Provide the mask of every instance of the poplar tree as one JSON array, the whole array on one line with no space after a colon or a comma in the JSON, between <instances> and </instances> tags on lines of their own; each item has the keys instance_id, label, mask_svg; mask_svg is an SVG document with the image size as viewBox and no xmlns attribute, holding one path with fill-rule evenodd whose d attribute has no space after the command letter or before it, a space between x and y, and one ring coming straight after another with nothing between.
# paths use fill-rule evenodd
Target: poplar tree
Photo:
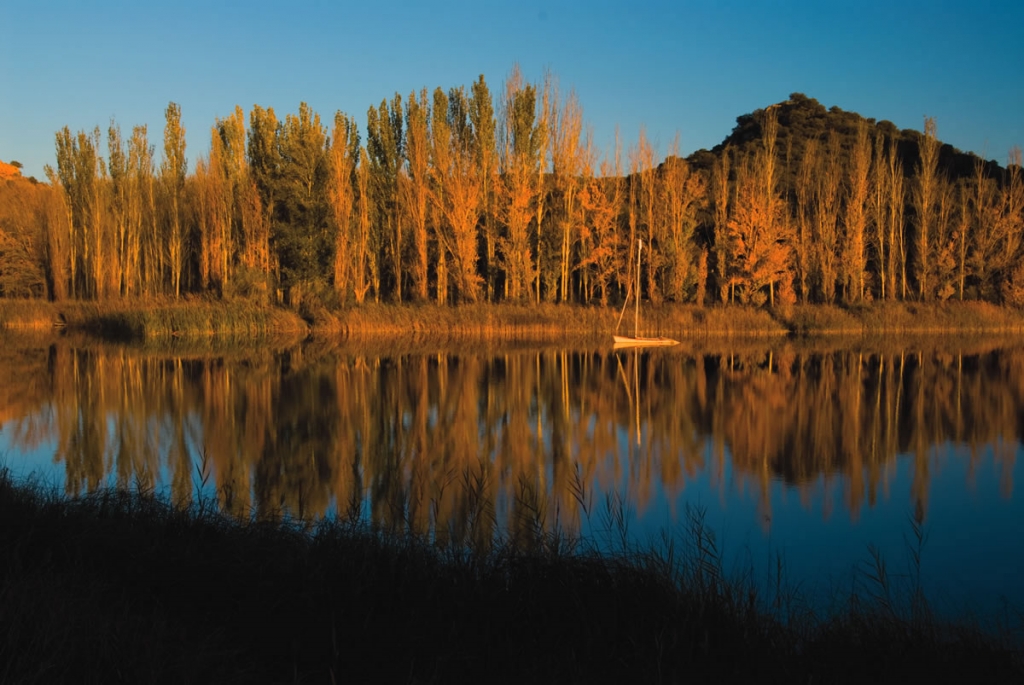
<instances>
[{"instance_id":1,"label":"poplar tree","mask_svg":"<svg viewBox=\"0 0 1024 685\"><path fill-rule=\"evenodd\" d=\"M128 169L131 191L129 196L128 217L129 251L138 255L128 261L138 265L138 275L127 280L132 292L150 295L160 291L162 262L156 202L155 148L149 143L147 125L133 126L128 155Z\"/></svg>"},{"instance_id":2,"label":"poplar tree","mask_svg":"<svg viewBox=\"0 0 1024 685\"><path fill-rule=\"evenodd\" d=\"M885 162L882 170L884 213L888 244L887 267L886 271L889 279L889 299L897 299L897 276L899 275L899 285L901 289L901 298L905 298L907 289L906 274L905 226L904 217L905 205L904 176L896 139L892 137L889 142Z\"/></svg>"},{"instance_id":3,"label":"poplar tree","mask_svg":"<svg viewBox=\"0 0 1024 685\"><path fill-rule=\"evenodd\" d=\"M794 243L794 266L801 301L808 302L811 276L813 270L812 263L812 236L814 217L815 182L819 167L819 144L817 138L812 138L806 143L799 165L794 185L796 233Z\"/></svg>"},{"instance_id":4,"label":"poplar tree","mask_svg":"<svg viewBox=\"0 0 1024 685\"><path fill-rule=\"evenodd\" d=\"M242 217L243 195L247 180L245 115L241 107L236 105L231 115L223 119L217 119L211 134L211 159L220 194L218 198L218 223L216 227L216 251L211 257L212 272L221 291L233 281L233 272L239 253L244 246L244 231Z\"/></svg>"},{"instance_id":5,"label":"poplar tree","mask_svg":"<svg viewBox=\"0 0 1024 685\"><path fill-rule=\"evenodd\" d=\"M787 229L784 204L779 192L775 153L778 128L777 115L772 107L763 112L761 146L737 169L736 197L727 226L735 252L739 275L746 287L741 291L743 301L759 304L766 300L762 289L767 288L767 298L770 305L774 305L776 286L784 288L783 293L787 298L791 287L789 266L791 247Z\"/></svg>"},{"instance_id":6,"label":"poplar tree","mask_svg":"<svg viewBox=\"0 0 1024 685\"><path fill-rule=\"evenodd\" d=\"M371 107L368 112L367 135L367 149L371 166L372 193L376 208L375 216L377 221L376 229L379 261L389 264L393 299L401 303L403 274L402 267L403 232L399 192L399 172L403 157L403 112L401 96L396 93L390 105L385 98L376 109Z\"/></svg>"},{"instance_id":7,"label":"poplar tree","mask_svg":"<svg viewBox=\"0 0 1024 685\"><path fill-rule=\"evenodd\" d=\"M432 139L433 147L435 202L442 223L438 227L437 234L441 249L452 258L454 282L459 298L473 303L479 299L482 280L477 269L477 228L481 195L480 189L481 183L474 157L472 128L468 116L469 101L462 87L450 89L447 98L435 91ZM438 108L447 103L446 119L442 122L442 111Z\"/></svg>"},{"instance_id":8,"label":"poplar tree","mask_svg":"<svg viewBox=\"0 0 1024 685\"><path fill-rule=\"evenodd\" d=\"M449 251L444 233L445 214L444 206L448 201L444 178L451 166L451 133L448 120L449 97L442 88L436 87L433 93L433 110L435 114L430 121L430 151L431 195L434 218L433 224L433 236L437 251L436 270L436 292L437 304L442 305L447 303L449 284L448 263Z\"/></svg>"},{"instance_id":9,"label":"poplar tree","mask_svg":"<svg viewBox=\"0 0 1024 685\"><path fill-rule=\"evenodd\" d=\"M840 255L841 239L839 222L842 179L839 156L840 152L838 138L835 131L831 131L818 169L814 205L814 247L815 263L820 279L822 299L827 303L832 303L835 298L835 290L838 274L837 261Z\"/></svg>"},{"instance_id":10,"label":"poplar tree","mask_svg":"<svg viewBox=\"0 0 1024 685\"><path fill-rule=\"evenodd\" d=\"M647 250L642 268L646 270L646 278L648 297L652 302L659 303L663 299L657 276L663 269L665 260L661 246L664 238L655 219L660 184L655 163L655 150L646 136L645 128L641 128L635 153L636 157L631 183L635 182L638 186L638 207L641 226L637 231L638 237L643 236ZM634 262L631 246L630 263Z\"/></svg>"},{"instance_id":11,"label":"poplar tree","mask_svg":"<svg viewBox=\"0 0 1024 685\"><path fill-rule=\"evenodd\" d=\"M506 226L506 234L500 239L501 263L505 273L506 299L519 302L528 295L528 290L537 273L530 245L529 228L541 190L540 184L545 134L543 123L537 116L537 94L535 86L524 83L519 67L515 66L506 81L501 110L501 125L499 141L499 163L503 184L500 210Z\"/></svg>"},{"instance_id":12,"label":"poplar tree","mask_svg":"<svg viewBox=\"0 0 1024 685\"><path fill-rule=\"evenodd\" d=\"M426 89L421 89L418 100L415 92L411 92L406 102L406 117L405 174L402 178L403 204L410 218L413 260L411 269L413 296L417 301L425 301L428 296L428 233L429 165L429 125L430 111Z\"/></svg>"},{"instance_id":13,"label":"poplar tree","mask_svg":"<svg viewBox=\"0 0 1024 685\"><path fill-rule=\"evenodd\" d=\"M66 193L60 183L57 173L48 163L43 169L53 191L47 194L47 200L44 210L44 224L46 235L46 269L51 295L55 301L62 301L69 297L71 260L70 255L73 233L70 204Z\"/></svg>"},{"instance_id":14,"label":"poplar tree","mask_svg":"<svg viewBox=\"0 0 1024 685\"><path fill-rule=\"evenodd\" d=\"M271 234L277 196L280 171L280 156L277 142L278 122L273 108L263 108L255 104L249 113L250 125L247 135L246 158L248 163L249 183L245 189L243 208L243 230L246 246L242 261L247 266L268 274L278 271L271 243Z\"/></svg>"},{"instance_id":15,"label":"poplar tree","mask_svg":"<svg viewBox=\"0 0 1024 685\"><path fill-rule=\"evenodd\" d=\"M712 191L715 267L720 299L724 304L733 301L735 284L734 275L735 247L728 226L730 207L731 186L730 179L732 150L727 144L722 150L712 169Z\"/></svg>"},{"instance_id":16,"label":"poplar tree","mask_svg":"<svg viewBox=\"0 0 1024 685\"><path fill-rule=\"evenodd\" d=\"M211 254L216 247L214 243L215 227L219 221L217 208L220 192L216 175L211 170L210 160L200 156L196 161L193 173L187 181L186 188L189 196L199 242L198 255L198 284L201 290L207 288L210 280Z\"/></svg>"},{"instance_id":17,"label":"poplar tree","mask_svg":"<svg viewBox=\"0 0 1024 685\"><path fill-rule=\"evenodd\" d=\"M845 206L841 277L844 284L844 296L847 302L854 302L862 300L865 294L865 274L867 270L866 237L868 198L870 190L869 175L871 160L871 150L867 122L860 120L857 127L847 169Z\"/></svg>"},{"instance_id":18,"label":"poplar tree","mask_svg":"<svg viewBox=\"0 0 1024 685\"><path fill-rule=\"evenodd\" d=\"M178 104L171 102L165 110L164 157L161 167L161 179L168 204L166 210L165 241L170 274L171 288L175 297L179 297L182 289L182 281L186 265L186 239L182 204L187 170L185 130L181 122L181 110Z\"/></svg>"},{"instance_id":19,"label":"poplar tree","mask_svg":"<svg viewBox=\"0 0 1024 685\"><path fill-rule=\"evenodd\" d=\"M102 218L103 209L101 184L105 171L102 160L98 154L100 132L98 126L90 135L82 131L73 137L68 127L64 127L56 136L57 171L53 174L59 182L65 195L69 213L70 293L72 297L80 296L92 299L102 297L102 274L104 258L104 248Z\"/></svg>"},{"instance_id":20,"label":"poplar tree","mask_svg":"<svg viewBox=\"0 0 1024 685\"><path fill-rule=\"evenodd\" d=\"M353 285L356 302L361 305L368 291L373 288L375 299L380 300L380 284L379 269L376 254L371 248L372 219L374 208L371 187L372 182L369 157L365 145L359 148L359 162L356 172L356 189L357 215Z\"/></svg>"},{"instance_id":21,"label":"poplar tree","mask_svg":"<svg viewBox=\"0 0 1024 685\"><path fill-rule=\"evenodd\" d=\"M128 159L122 139L119 126L112 120L107 133L108 157L107 165L110 179L111 219L114 226L115 254L107 286L111 292L122 296L127 294L128 288L124 277L125 273L131 274L134 270L129 266L128 211L130 188L130 181L128 173Z\"/></svg>"},{"instance_id":22,"label":"poplar tree","mask_svg":"<svg viewBox=\"0 0 1024 685\"><path fill-rule=\"evenodd\" d=\"M482 74L471 87L470 118L474 139L474 151L481 191L481 217L485 249L484 256L483 272L486 283L486 298L493 302L498 273L496 261L496 248L498 237L498 223L495 216L495 189L497 185L498 153L496 145L496 123L492 97Z\"/></svg>"},{"instance_id":23,"label":"poplar tree","mask_svg":"<svg viewBox=\"0 0 1024 685\"><path fill-rule=\"evenodd\" d=\"M940 180L938 170L938 158L939 146L935 118L926 117L924 121L924 131L919 143L920 158L912 194L916 223L915 245L916 271L919 297L923 300L930 300L934 293L932 255L935 249L933 244L936 203Z\"/></svg>"},{"instance_id":24,"label":"poplar tree","mask_svg":"<svg viewBox=\"0 0 1024 685\"><path fill-rule=\"evenodd\" d=\"M661 167L658 202L664 226L660 232L663 237L661 251L664 256L666 273L665 294L678 302L686 301L688 289L697 276L698 249L693 237L699 223L697 214L704 206L707 200L707 185L703 176L692 171L689 164L679 155L679 141L677 136L667 157Z\"/></svg>"},{"instance_id":25,"label":"poplar tree","mask_svg":"<svg viewBox=\"0 0 1024 685\"><path fill-rule=\"evenodd\" d=\"M588 170L585 174L587 180L581 193L581 203L588 217L583 227L581 241L585 247L580 267L588 269L593 285L598 291L601 306L607 305L609 292L614 278L624 279L628 268L622 259L622 238L619 223L625 192L622 174L619 138L616 130L614 162L606 158L601 162L600 172L597 176Z\"/></svg>"},{"instance_id":26,"label":"poplar tree","mask_svg":"<svg viewBox=\"0 0 1024 685\"><path fill-rule=\"evenodd\" d=\"M1001 189L1000 208L998 218L998 234L1004 246L1000 253L1002 259L1000 293L1002 301L1018 305L1024 302L1024 263L1021 252L1024 241L1024 182L1021 171L1021 151L1019 147L1013 147L1009 152Z\"/></svg>"},{"instance_id":27,"label":"poplar tree","mask_svg":"<svg viewBox=\"0 0 1024 685\"><path fill-rule=\"evenodd\" d=\"M583 124L582 109L575 92L571 92L559 106L557 89L551 94L553 105L549 118L552 167L552 195L557 206L553 209L558 229L559 254L557 287L551 287L552 294L557 294L561 302L568 302L570 298L570 277L576 232L581 221L579 214L579 194L582 181L581 175L584 163L582 141Z\"/></svg>"},{"instance_id":28,"label":"poplar tree","mask_svg":"<svg viewBox=\"0 0 1024 685\"><path fill-rule=\"evenodd\" d=\"M873 249L878 277L878 298L884 301L889 294L888 281L888 268L889 260L888 255L891 248L887 242L885 193L886 189L884 156L885 156L884 136L879 130L875 136L873 147L874 151L871 178L871 188L869 203L872 227Z\"/></svg>"},{"instance_id":29,"label":"poplar tree","mask_svg":"<svg viewBox=\"0 0 1024 685\"><path fill-rule=\"evenodd\" d=\"M334 232L333 281L335 292L342 298L346 297L351 288L351 283L354 273L352 247L352 222L355 200L354 177L359 154L359 137L355 122L340 111L335 114L328 154L327 192Z\"/></svg>"}]
</instances>

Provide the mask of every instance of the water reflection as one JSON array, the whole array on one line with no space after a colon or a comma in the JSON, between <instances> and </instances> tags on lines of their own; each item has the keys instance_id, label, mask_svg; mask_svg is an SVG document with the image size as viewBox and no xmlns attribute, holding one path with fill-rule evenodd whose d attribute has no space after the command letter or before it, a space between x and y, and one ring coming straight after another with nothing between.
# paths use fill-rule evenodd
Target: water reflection
<instances>
[{"instance_id":1,"label":"water reflection","mask_svg":"<svg viewBox=\"0 0 1024 685\"><path fill-rule=\"evenodd\" d=\"M2 419L9 464L17 472L16 454L51 445L67 493L82 493L109 484L167 490L178 503L194 498L197 482L215 492L223 509L237 515L320 517L342 509L366 507L374 521L394 527L486 540L502 525L524 534L538 522L573 529L593 494L618 490L642 514L656 495L671 500L701 474L720 484L728 466L736 488L755 491L762 520L771 520L772 483L781 480L809 498L823 481L841 483L843 505L854 518L886 491L897 457L912 460L910 489L916 519L927 520L931 474L936 458L956 445L965 448L969 481L983 453L991 450L1000 471L1000 495L1010 499L1024 403L1024 350L1007 348L952 353L938 349L880 351L767 349L722 353L691 351L534 350L497 352L375 354L320 346L216 354L168 355L121 347L85 346L56 340L34 348L9 348L3 362Z\"/></svg>"}]
</instances>

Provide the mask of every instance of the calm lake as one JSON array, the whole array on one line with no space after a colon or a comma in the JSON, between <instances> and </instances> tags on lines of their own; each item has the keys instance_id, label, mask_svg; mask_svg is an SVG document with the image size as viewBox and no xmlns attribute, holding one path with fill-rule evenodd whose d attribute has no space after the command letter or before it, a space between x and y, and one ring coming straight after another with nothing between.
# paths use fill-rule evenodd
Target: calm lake
<instances>
[{"instance_id":1,"label":"calm lake","mask_svg":"<svg viewBox=\"0 0 1024 685\"><path fill-rule=\"evenodd\" d=\"M1024 497L1014 486L1024 479L1024 459L1019 458L1024 424L1024 342L929 339L903 343L706 342L645 351L497 345L329 344L213 349L161 349L6 335L0 339L0 461L18 480L30 477L73 495L112 485L152 489L180 502L215 497L223 509L241 516L318 518L353 512L391 527L463 539L557 528L612 545L624 535L633 544L660 544L664 536L682 537L694 512L702 515L728 570L751 573L766 585L782 559L785 578L815 604L842 600L853 590L871 592L872 548L882 556L895 583L910 581L916 522L924 534L920 570L926 593L938 610L998 616L1005 603L1024 610Z\"/></svg>"}]
</instances>

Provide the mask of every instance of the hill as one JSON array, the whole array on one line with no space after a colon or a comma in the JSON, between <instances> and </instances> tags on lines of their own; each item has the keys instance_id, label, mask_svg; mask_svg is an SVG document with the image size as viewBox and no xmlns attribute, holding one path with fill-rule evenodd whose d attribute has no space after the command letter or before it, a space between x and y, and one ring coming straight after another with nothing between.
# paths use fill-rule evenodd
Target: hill
<instances>
[{"instance_id":1,"label":"hill","mask_svg":"<svg viewBox=\"0 0 1024 685\"><path fill-rule=\"evenodd\" d=\"M16 178L21 176L20 166L15 164L11 164L0 161L0 180L12 178Z\"/></svg>"},{"instance_id":2,"label":"hill","mask_svg":"<svg viewBox=\"0 0 1024 685\"><path fill-rule=\"evenodd\" d=\"M737 117L734 129L722 142L710 150L696 150L687 160L698 169L710 170L713 160L719 158L725 149L731 149L742 156L751 151L759 144L762 136L761 121L766 110L774 109L777 115L779 128L777 146L784 168L789 169L788 180L792 180L803 157L807 142L813 139L824 144L832 131L836 132L846 162L858 128L862 123L867 125L869 138L873 140L880 134L885 142L895 139L905 175L911 177L920 162L920 143L923 133L913 129L899 129L890 121L864 117L855 112L846 111L837 106L827 108L815 99L800 93L792 93L788 100ZM971 152L963 152L949 144L942 143L940 138L938 169L951 181L973 177L979 157ZM995 161L983 161L987 178L1001 178L1003 168Z\"/></svg>"}]
</instances>

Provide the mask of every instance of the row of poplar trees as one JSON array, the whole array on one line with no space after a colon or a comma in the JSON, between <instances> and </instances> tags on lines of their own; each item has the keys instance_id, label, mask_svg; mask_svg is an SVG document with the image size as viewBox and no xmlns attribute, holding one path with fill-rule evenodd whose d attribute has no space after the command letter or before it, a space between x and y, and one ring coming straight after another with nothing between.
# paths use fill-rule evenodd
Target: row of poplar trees
<instances>
[{"instance_id":1,"label":"row of poplar trees","mask_svg":"<svg viewBox=\"0 0 1024 685\"><path fill-rule=\"evenodd\" d=\"M825 107L802 95L741 118L726 144L682 159L676 141L660 164L642 129L624 164L618 147L603 155L595 148L574 92L563 96L553 76L531 85L513 68L496 103L483 76L466 87L398 95L367 111L364 139L354 118L338 111L328 127L306 104L280 121L272 108L256 106L215 121L208 153L188 168L180 107L168 105L159 165L145 126L136 126L126 141L114 122L106 132L107 159L102 159L100 129L72 135L67 126L56 135L57 165L46 172L57 197L40 216L41 256L51 298L111 299L203 292L339 306L367 301L540 301L598 303L621 300L635 283L638 243L644 242L641 295L655 301L769 303L968 298L1024 304L1024 193L1018 149L1005 169L940 144L932 118L920 134Z\"/></svg>"}]
</instances>

